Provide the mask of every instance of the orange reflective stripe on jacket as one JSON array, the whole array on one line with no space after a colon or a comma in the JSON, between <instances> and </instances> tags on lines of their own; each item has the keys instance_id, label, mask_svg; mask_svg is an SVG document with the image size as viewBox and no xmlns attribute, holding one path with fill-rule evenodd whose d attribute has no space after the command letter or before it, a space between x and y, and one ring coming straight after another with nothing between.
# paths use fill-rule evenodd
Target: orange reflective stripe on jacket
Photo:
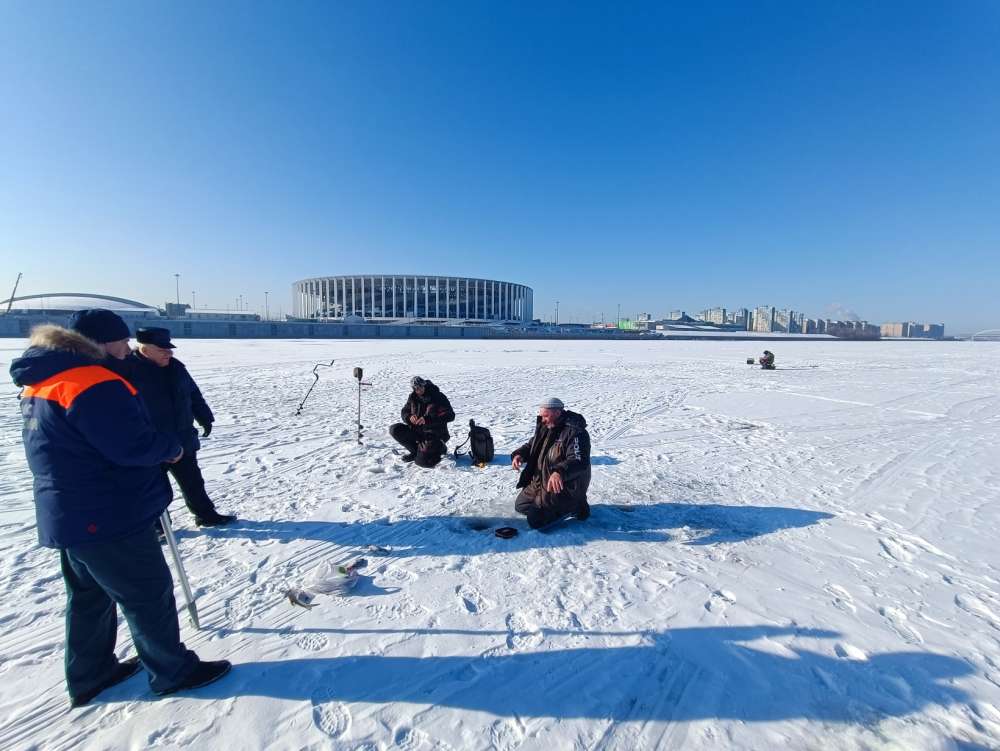
<instances>
[{"instance_id":1,"label":"orange reflective stripe on jacket","mask_svg":"<svg viewBox=\"0 0 1000 751\"><path fill-rule=\"evenodd\" d=\"M102 366L95 365L77 367L58 373L39 383L25 387L22 392L22 398L34 397L56 402L65 409L69 409L76 398L90 388L101 383L116 380L122 382L133 396L137 394L137 390L125 379Z\"/></svg>"}]
</instances>

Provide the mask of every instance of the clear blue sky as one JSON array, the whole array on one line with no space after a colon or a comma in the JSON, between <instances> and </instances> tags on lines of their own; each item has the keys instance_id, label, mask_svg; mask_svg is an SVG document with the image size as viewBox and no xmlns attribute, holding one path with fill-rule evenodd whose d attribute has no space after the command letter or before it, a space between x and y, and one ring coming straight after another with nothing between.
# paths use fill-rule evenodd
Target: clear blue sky
<instances>
[{"instance_id":1,"label":"clear blue sky","mask_svg":"<svg viewBox=\"0 0 1000 751\"><path fill-rule=\"evenodd\" d=\"M519 3L491 2L57 3L6 0L0 10L0 297L6 297L17 271L25 272L23 291L101 291L161 304L174 296L174 272L181 273L181 300L222 307L241 293L262 307L264 290L287 309L293 280L322 274L419 272L482 276L526 283L535 289L536 315L548 317L557 298L562 320L645 311L770 304L818 315L834 303L875 320L941 320L954 332L1000 324L1000 8L994 0L948 3Z\"/></svg>"}]
</instances>

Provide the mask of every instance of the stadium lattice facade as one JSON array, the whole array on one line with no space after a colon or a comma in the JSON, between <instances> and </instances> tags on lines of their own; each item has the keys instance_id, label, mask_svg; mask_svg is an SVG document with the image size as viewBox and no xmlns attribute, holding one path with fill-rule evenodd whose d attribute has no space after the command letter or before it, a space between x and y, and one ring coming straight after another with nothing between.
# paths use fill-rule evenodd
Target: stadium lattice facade
<instances>
[{"instance_id":1,"label":"stadium lattice facade","mask_svg":"<svg viewBox=\"0 0 1000 751\"><path fill-rule=\"evenodd\" d=\"M533 304L533 290L526 286L502 281L460 277L396 275L353 275L310 278L293 284L293 315L301 319L324 320L342 320L355 316L368 320L381 322L408 320L489 322L494 321L528 322L532 320Z\"/></svg>"}]
</instances>

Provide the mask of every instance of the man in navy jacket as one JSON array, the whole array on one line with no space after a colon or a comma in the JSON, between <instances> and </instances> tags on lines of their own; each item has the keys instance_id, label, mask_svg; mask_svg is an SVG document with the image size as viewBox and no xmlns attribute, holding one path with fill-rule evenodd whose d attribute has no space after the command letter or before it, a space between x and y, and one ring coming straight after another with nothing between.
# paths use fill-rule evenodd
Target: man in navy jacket
<instances>
[{"instance_id":1,"label":"man in navy jacket","mask_svg":"<svg viewBox=\"0 0 1000 751\"><path fill-rule=\"evenodd\" d=\"M195 421L201 426L205 437L210 434L214 418L197 385L182 362L173 357L174 346L171 342L169 330L160 326L137 329L138 350L126 359L127 377L139 390L156 429L178 440L184 450L184 456L167 468L179 485L187 506L194 516L197 526L220 526L233 522L236 515L220 514L207 494L203 477L197 459L200 443L197 430L192 426Z\"/></svg>"},{"instance_id":2,"label":"man in navy jacket","mask_svg":"<svg viewBox=\"0 0 1000 751\"><path fill-rule=\"evenodd\" d=\"M172 578L152 527L171 499L171 490L161 464L178 461L184 452L177 441L155 431L134 386L102 364L105 355L130 333L122 320L111 311L89 310L89 330L96 341L52 324L35 327L27 351L10 365L11 378L22 390L23 441L33 476L39 543L58 550L67 593L65 673L72 706L81 706L145 666L152 690L159 695L204 685L224 675L231 665L225 661L203 662L181 643ZM129 625L139 658L119 662L115 655L118 605Z\"/></svg>"}]
</instances>

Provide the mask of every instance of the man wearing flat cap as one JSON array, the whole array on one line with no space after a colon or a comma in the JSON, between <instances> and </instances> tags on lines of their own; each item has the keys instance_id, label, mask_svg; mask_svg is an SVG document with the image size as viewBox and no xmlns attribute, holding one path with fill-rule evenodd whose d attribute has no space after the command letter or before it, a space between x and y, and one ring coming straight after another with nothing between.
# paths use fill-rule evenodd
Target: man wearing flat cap
<instances>
[{"instance_id":1,"label":"man wearing flat cap","mask_svg":"<svg viewBox=\"0 0 1000 751\"><path fill-rule=\"evenodd\" d=\"M447 441L451 438L446 424L455 419L455 414L448 399L434 383L420 376L414 376L411 380L411 392L401 412L403 422L394 424L390 427L389 434L409 451L401 458L405 462L414 462L418 467L433 468L447 451Z\"/></svg>"},{"instance_id":2,"label":"man wearing flat cap","mask_svg":"<svg viewBox=\"0 0 1000 751\"><path fill-rule=\"evenodd\" d=\"M237 518L233 515L220 514L207 494L203 477L197 459L197 452L200 447L198 432L193 425L194 420L203 428L203 438L211 433L214 417L195 382L183 364L173 356L174 346L171 341L169 329L160 327L137 328L138 349L129 357L128 374L145 401L156 429L176 439L184 448L183 458L167 468L179 485L187 506L194 516L197 526L221 526L232 522Z\"/></svg>"},{"instance_id":3,"label":"man wearing flat cap","mask_svg":"<svg viewBox=\"0 0 1000 751\"><path fill-rule=\"evenodd\" d=\"M513 468L521 472L517 486L521 491L515 502L515 511L526 515L530 528L537 529L546 526L568 515L584 521L590 514L587 492L591 478L590 455L590 440L584 416L565 409L564 403L559 398L548 398L540 404L533 437L511 455Z\"/></svg>"}]
</instances>

